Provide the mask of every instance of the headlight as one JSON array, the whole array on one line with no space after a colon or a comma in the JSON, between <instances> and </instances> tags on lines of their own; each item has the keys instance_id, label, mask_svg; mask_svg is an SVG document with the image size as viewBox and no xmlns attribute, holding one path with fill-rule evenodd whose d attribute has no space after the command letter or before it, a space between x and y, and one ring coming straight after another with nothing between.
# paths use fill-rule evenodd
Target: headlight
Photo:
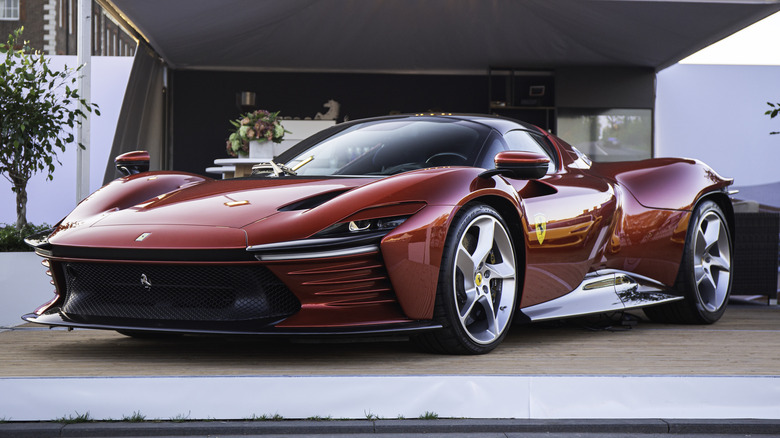
<instances>
[{"instance_id":1,"label":"headlight","mask_svg":"<svg viewBox=\"0 0 780 438\"><path fill-rule=\"evenodd\" d=\"M373 231L390 230L395 228L403 223L408 217L394 217L392 218L383 218L367 220L351 221L347 223L347 229L351 232Z\"/></svg>"},{"instance_id":2,"label":"headlight","mask_svg":"<svg viewBox=\"0 0 780 438\"><path fill-rule=\"evenodd\" d=\"M379 251L379 242L389 231L403 223L409 216L398 216L394 217L349 221L338 223L307 239L256 245L247 248L248 251L253 252L258 260L265 261L308 259L345 256L375 252Z\"/></svg>"},{"instance_id":3,"label":"headlight","mask_svg":"<svg viewBox=\"0 0 780 438\"><path fill-rule=\"evenodd\" d=\"M409 216L396 216L394 217L380 218L360 220L348 221L339 223L332 226L315 235L314 237L326 237L349 236L366 233L388 232L393 229L401 225Z\"/></svg>"},{"instance_id":4,"label":"headlight","mask_svg":"<svg viewBox=\"0 0 780 438\"><path fill-rule=\"evenodd\" d=\"M247 247L247 251L252 252L257 259L263 261L297 260L358 255L379 252L381 240L394 229L401 225L409 218L423 208L425 204L421 202L408 202L398 204L375 207L363 210L346 217L343 221L326 228L310 237L298 240L261 244Z\"/></svg>"}]
</instances>

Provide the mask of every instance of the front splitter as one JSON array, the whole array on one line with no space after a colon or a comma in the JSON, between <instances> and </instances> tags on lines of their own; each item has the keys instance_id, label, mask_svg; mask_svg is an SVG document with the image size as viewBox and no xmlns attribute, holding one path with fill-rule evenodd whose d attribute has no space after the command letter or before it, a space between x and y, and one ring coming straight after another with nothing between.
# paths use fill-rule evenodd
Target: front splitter
<instances>
[{"instance_id":1,"label":"front splitter","mask_svg":"<svg viewBox=\"0 0 780 438\"><path fill-rule=\"evenodd\" d=\"M389 325L336 327L296 328L279 328L267 325L263 327L213 328L196 326L197 323L188 322L189 326L185 327L158 327L140 324L88 323L75 321L60 312L53 309L41 315L33 313L24 315L22 319L28 322L54 327L64 327L72 329L92 329L122 331L194 334L253 335L274 336L349 336L416 333L417 332L441 329L441 325L428 321L416 321ZM204 321L204 325L209 323Z\"/></svg>"}]
</instances>

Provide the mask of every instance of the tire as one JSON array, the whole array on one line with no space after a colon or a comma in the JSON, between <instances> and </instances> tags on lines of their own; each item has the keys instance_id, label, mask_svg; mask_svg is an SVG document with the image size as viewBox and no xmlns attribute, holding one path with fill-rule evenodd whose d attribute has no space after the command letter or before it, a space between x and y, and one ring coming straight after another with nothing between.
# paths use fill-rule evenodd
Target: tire
<instances>
[{"instance_id":1,"label":"tire","mask_svg":"<svg viewBox=\"0 0 780 438\"><path fill-rule=\"evenodd\" d=\"M513 243L505 223L496 210L484 204L475 204L458 212L450 228L444 248L434 312L434 321L442 325L443 329L417 336L414 340L429 351L448 354L484 354L496 348L505 337L514 315L517 295L516 266L517 261Z\"/></svg>"},{"instance_id":2,"label":"tire","mask_svg":"<svg viewBox=\"0 0 780 438\"><path fill-rule=\"evenodd\" d=\"M725 311L731 289L731 258L733 245L727 220L719 206L711 201L704 201L696 207L690 219L682 261L675 288L686 299L644 309L645 313L652 321L689 324L710 324L719 320Z\"/></svg>"}]
</instances>

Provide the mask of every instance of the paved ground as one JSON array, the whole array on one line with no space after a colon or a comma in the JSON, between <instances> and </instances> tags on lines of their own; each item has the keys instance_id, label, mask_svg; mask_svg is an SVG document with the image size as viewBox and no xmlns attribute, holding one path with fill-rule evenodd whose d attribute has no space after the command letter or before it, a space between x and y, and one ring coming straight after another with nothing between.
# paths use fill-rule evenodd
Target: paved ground
<instances>
[{"instance_id":1,"label":"paved ground","mask_svg":"<svg viewBox=\"0 0 780 438\"><path fill-rule=\"evenodd\" d=\"M711 326L686 326L655 324L643 320L629 330L613 321L591 320L513 327L505 343L491 354L475 357L433 355L417 351L407 342L378 342L370 339L355 343L296 343L241 337L187 337L174 340L136 340L111 332L87 330L67 331L26 327L0 333L0 388L0 420L49 420L80 412L91 412L95 419L121 418L139 409L151 419L171 420L192 409L190 419L239 419L277 412L288 419L327 415L337 418L362 419L367 406L387 419L402 414L411 419L428 409L447 417L573 418L584 415L551 415L549 409L603 407L593 418L779 418L780 402L778 340L780 336L780 306L731 304L722 320ZM261 434L311 436L409 433L405 436L433 432L442 436L524 433L607 434L612 429L593 430L593 423L574 422L576 429L549 428L550 423L495 423L496 419L475 425L460 421L452 422L359 421L347 431L340 431L352 421L290 422L172 422L59 424L55 423L0 423L0 436L224 436ZM614 433L681 434L767 434L741 422L703 423L713 427L705 432L669 426L679 421L644 420L628 426L621 420L609 420L623 428ZM482 382L474 393L486 397L477 403L491 413L460 413L435 405L434 401L466 406L452 397L452 382L467 386L477 379ZM398 391L397 382L418 382L415 377L428 379L382 411L375 405ZM512 398L519 414L494 415L497 394ZM356 404L348 414L329 411L340 399ZM220 397L216 381L236 386ZM775 420L756 423L780 435ZM386 385L379 388L365 386L372 376ZM210 401L208 408L189 406L194 401ZM530 382L525 392L514 390L526 379ZM500 391L484 390L500 379ZM605 415L617 407L623 408L623 415ZM18 412L23 402L35 415ZM552 379L559 386L542 391ZM207 398L200 398L206 387L211 388ZM317 405L300 413L306 403ZM311 389L314 379L323 386ZM651 405L655 410L637 413ZM273 396L258 397L263 390ZM696 414L684 409L699 408Z\"/></svg>"},{"instance_id":2,"label":"paved ground","mask_svg":"<svg viewBox=\"0 0 780 438\"><path fill-rule=\"evenodd\" d=\"M190 376L379 375L454 375L469 374L492 375L659 375L758 376L777 375L780 370L780 355L775 347L780 337L780 307L754 304L732 304L718 323L704 326L657 324L642 320L630 330L605 319L591 319L513 327L503 344L492 353L480 356L458 356L436 355L418 351L409 342L379 342L375 339L361 339L356 342L290 342L243 336L221 337L197 336L163 340L142 340L129 338L111 331L79 330L70 332L29 326L0 333L0 377Z\"/></svg>"}]
</instances>

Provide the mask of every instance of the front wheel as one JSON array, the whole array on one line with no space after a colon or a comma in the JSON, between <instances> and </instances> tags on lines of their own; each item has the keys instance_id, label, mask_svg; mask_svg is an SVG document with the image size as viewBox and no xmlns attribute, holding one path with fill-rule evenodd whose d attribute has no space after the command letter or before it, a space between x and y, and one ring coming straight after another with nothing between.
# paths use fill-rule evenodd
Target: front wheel
<instances>
[{"instance_id":1,"label":"front wheel","mask_svg":"<svg viewBox=\"0 0 780 438\"><path fill-rule=\"evenodd\" d=\"M724 314L731 288L731 268L732 240L728 223L720 207L712 201L705 201L698 205L692 214L686 240L682 261L675 288L685 296L685 300L645 309L645 313L650 319L661 322L697 324L708 324L716 322Z\"/></svg>"},{"instance_id":2,"label":"front wheel","mask_svg":"<svg viewBox=\"0 0 780 438\"><path fill-rule=\"evenodd\" d=\"M494 208L482 204L476 204L463 210L456 215L446 240L437 291L434 319L444 327L440 330L418 336L418 342L430 350L441 353L454 354L483 354L492 350L502 342L512 321L516 305L516 259L514 246L504 221Z\"/></svg>"}]
</instances>

